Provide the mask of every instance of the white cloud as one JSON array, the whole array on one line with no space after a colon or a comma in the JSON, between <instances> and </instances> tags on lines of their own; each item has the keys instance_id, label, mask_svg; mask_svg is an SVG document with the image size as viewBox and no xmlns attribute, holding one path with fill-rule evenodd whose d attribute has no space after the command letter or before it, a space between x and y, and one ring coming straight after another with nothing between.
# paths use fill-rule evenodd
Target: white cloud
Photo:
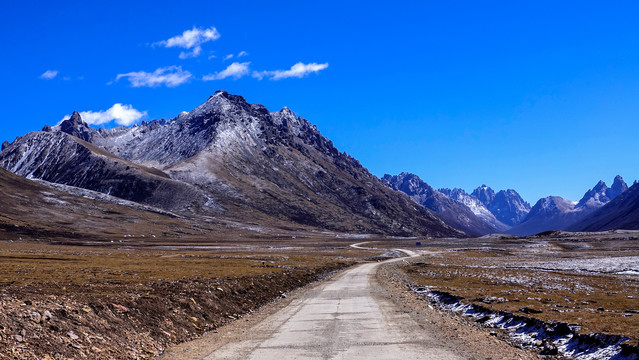
<instances>
[{"instance_id":1,"label":"white cloud","mask_svg":"<svg viewBox=\"0 0 639 360\"><path fill-rule=\"evenodd\" d=\"M179 54L179 58L182 59L193 58L199 56L202 50L201 47L197 46L199 47L195 47L192 51L188 52L183 51Z\"/></svg>"},{"instance_id":2,"label":"white cloud","mask_svg":"<svg viewBox=\"0 0 639 360\"><path fill-rule=\"evenodd\" d=\"M240 51L242 52L238 53L237 57L239 58L241 57L248 56L248 53L245 51Z\"/></svg>"},{"instance_id":3,"label":"white cloud","mask_svg":"<svg viewBox=\"0 0 639 360\"><path fill-rule=\"evenodd\" d=\"M80 112L82 119L87 123L91 125L100 125L115 121L116 124L125 126L129 126L142 118L148 116L146 111L141 112L129 105L124 105L120 103L116 103L110 108L104 111L88 111ZM66 115L63 119L64 120L70 119L70 115Z\"/></svg>"},{"instance_id":4,"label":"white cloud","mask_svg":"<svg viewBox=\"0 0 639 360\"><path fill-rule=\"evenodd\" d=\"M277 80L294 77L301 78L311 73L316 73L326 68L330 65L327 63L320 64L316 63L310 63L306 64L299 62L294 65L288 70L262 71L260 72L254 71L252 76L260 80L267 76L271 80Z\"/></svg>"},{"instance_id":5,"label":"white cloud","mask_svg":"<svg viewBox=\"0 0 639 360\"><path fill-rule=\"evenodd\" d=\"M42 74L38 77L42 79L49 80L53 79L58 75L58 71L56 70L47 70Z\"/></svg>"},{"instance_id":6,"label":"white cloud","mask_svg":"<svg viewBox=\"0 0 639 360\"><path fill-rule=\"evenodd\" d=\"M205 81L218 80L224 79L230 77L237 79L249 74L249 68L250 62L240 63L236 62L231 63L226 69L221 71L217 73L206 75L201 79Z\"/></svg>"},{"instance_id":7,"label":"white cloud","mask_svg":"<svg viewBox=\"0 0 639 360\"><path fill-rule=\"evenodd\" d=\"M233 54L229 54L225 56L223 60L225 61L230 59L234 57L234 56Z\"/></svg>"},{"instance_id":8,"label":"white cloud","mask_svg":"<svg viewBox=\"0 0 639 360\"><path fill-rule=\"evenodd\" d=\"M132 72L117 75L116 82L122 78L127 78L133 87L155 87L163 85L170 87L174 87L182 84L188 81L193 75L188 71L182 70L181 66L168 66L170 67L157 68L154 72L150 73L144 71Z\"/></svg>"},{"instance_id":9,"label":"white cloud","mask_svg":"<svg viewBox=\"0 0 639 360\"><path fill-rule=\"evenodd\" d=\"M220 38L220 34L215 27L205 29L193 27L193 29L184 31L181 35L178 35L165 40L154 43L155 46L162 46L167 48L178 47L192 51L186 52L182 51L179 55L181 59L198 56L202 50L201 45L207 42L214 41Z\"/></svg>"}]
</instances>

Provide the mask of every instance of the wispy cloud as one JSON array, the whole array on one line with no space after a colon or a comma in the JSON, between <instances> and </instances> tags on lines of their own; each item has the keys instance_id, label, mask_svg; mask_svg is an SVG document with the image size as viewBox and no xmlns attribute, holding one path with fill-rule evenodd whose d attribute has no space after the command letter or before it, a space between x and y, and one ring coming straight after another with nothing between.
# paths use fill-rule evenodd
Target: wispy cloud
<instances>
[{"instance_id":1,"label":"wispy cloud","mask_svg":"<svg viewBox=\"0 0 639 360\"><path fill-rule=\"evenodd\" d=\"M183 51L179 54L179 58L182 59L192 58L195 57L199 56L202 50L200 46L193 48L193 50L189 52L185 52Z\"/></svg>"},{"instance_id":2,"label":"wispy cloud","mask_svg":"<svg viewBox=\"0 0 639 360\"><path fill-rule=\"evenodd\" d=\"M306 64L299 62L295 64L288 70L262 71L254 71L252 76L260 80L266 77L272 80L277 80L294 77L301 78L311 73L316 73L326 68L330 65L327 63L320 64L316 63L310 63Z\"/></svg>"},{"instance_id":3,"label":"wispy cloud","mask_svg":"<svg viewBox=\"0 0 639 360\"><path fill-rule=\"evenodd\" d=\"M39 76L40 79L50 80L53 79L58 75L58 71L56 70L48 70Z\"/></svg>"},{"instance_id":4,"label":"wispy cloud","mask_svg":"<svg viewBox=\"0 0 639 360\"><path fill-rule=\"evenodd\" d=\"M193 29L184 31L183 34L172 37L167 40L160 41L153 44L155 46L161 46L168 48L177 47L186 49L190 51L182 51L179 56L182 59L199 56L202 50L201 45L207 42L214 41L220 38L220 34L215 27L204 29L196 27L193 27Z\"/></svg>"},{"instance_id":5,"label":"wispy cloud","mask_svg":"<svg viewBox=\"0 0 639 360\"><path fill-rule=\"evenodd\" d=\"M229 54L225 56L223 60L225 61L233 58L234 56L233 54Z\"/></svg>"},{"instance_id":6,"label":"wispy cloud","mask_svg":"<svg viewBox=\"0 0 639 360\"><path fill-rule=\"evenodd\" d=\"M100 125L109 123L113 121L118 125L129 126L148 115L146 111L140 111L132 107L132 105L124 105L120 103L116 103L109 109L102 111L88 111L80 112L82 119L87 123L91 125ZM70 119L70 115L66 115L62 120Z\"/></svg>"},{"instance_id":7,"label":"wispy cloud","mask_svg":"<svg viewBox=\"0 0 639 360\"><path fill-rule=\"evenodd\" d=\"M231 78L238 79L249 74L250 70L249 69L250 62L240 63L236 62L231 63L226 69L216 73L207 75L201 79L205 81L219 80L231 77Z\"/></svg>"},{"instance_id":8,"label":"wispy cloud","mask_svg":"<svg viewBox=\"0 0 639 360\"><path fill-rule=\"evenodd\" d=\"M240 51L242 52L238 53L237 57L239 58L241 57L248 56L248 53L245 51Z\"/></svg>"},{"instance_id":9,"label":"wispy cloud","mask_svg":"<svg viewBox=\"0 0 639 360\"><path fill-rule=\"evenodd\" d=\"M193 76L190 72L182 69L180 66L168 66L170 67L157 68L154 72L150 73L144 71L132 72L117 75L116 81L118 81L122 78L127 78L129 81L132 87L155 87L163 85L170 87L176 87L188 81Z\"/></svg>"}]
</instances>

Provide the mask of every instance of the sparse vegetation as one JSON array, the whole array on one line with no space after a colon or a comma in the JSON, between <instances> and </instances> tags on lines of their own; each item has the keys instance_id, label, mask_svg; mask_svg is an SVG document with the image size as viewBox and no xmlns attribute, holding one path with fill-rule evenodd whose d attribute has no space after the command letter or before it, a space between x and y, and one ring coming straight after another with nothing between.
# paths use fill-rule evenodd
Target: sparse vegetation
<instances>
[{"instance_id":1,"label":"sparse vegetation","mask_svg":"<svg viewBox=\"0 0 639 360\"><path fill-rule=\"evenodd\" d=\"M423 287L428 287L463 297L466 302L478 304L497 311L501 310L552 322L563 322L581 327L580 333L602 333L629 336L631 345L636 345L639 338L639 279L628 270L620 269L639 268L639 241L627 240L625 235L611 234L602 238L593 237L561 239L546 238L512 239L476 239L474 245L468 241L451 241L445 247L439 242L430 246L431 254L402 269L412 284ZM610 263L620 263L616 268L610 268Z\"/></svg>"},{"instance_id":2,"label":"sparse vegetation","mask_svg":"<svg viewBox=\"0 0 639 360\"><path fill-rule=\"evenodd\" d=\"M0 247L0 307L0 359L69 358L147 358L161 353L167 346L191 339L255 310L283 294L352 264L372 254L358 250L339 249L279 248L255 247L249 250L234 248L211 250L164 250L67 246L28 242L1 242Z\"/></svg>"}]
</instances>

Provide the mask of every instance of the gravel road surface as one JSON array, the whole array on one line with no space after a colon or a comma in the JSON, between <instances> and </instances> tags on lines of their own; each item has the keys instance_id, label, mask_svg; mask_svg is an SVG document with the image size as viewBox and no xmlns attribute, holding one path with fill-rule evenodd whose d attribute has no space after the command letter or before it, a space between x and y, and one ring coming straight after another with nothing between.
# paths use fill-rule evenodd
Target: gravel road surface
<instances>
[{"instance_id":1,"label":"gravel road surface","mask_svg":"<svg viewBox=\"0 0 639 360\"><path fill-rule=\"evenodd\" d=\"M267 309L255 318L236 321L226 329L221 327L218 334L209 334L193 342L180 345L164 354L163 360L172 359L332 359L501 359L536 358L497 340L476 329L466 329L462 340L457 330L459 325L456 321L433 313L438 320L424 319L424 313L412 317L411 311L401 310L391 298L393 295L379 285L375 275L380 263L367 263L347 270L310 288L298 292L284 304L275 309ZM440 330L442 320L448 330ZM487 353L483 351L476 353L476 349L489 349ZM473 345L470 350L466 344L472 341ZM396 293L395 297L406 297ZM452 328L455 334L450 335Z\"/></svg>"}]
</instances>

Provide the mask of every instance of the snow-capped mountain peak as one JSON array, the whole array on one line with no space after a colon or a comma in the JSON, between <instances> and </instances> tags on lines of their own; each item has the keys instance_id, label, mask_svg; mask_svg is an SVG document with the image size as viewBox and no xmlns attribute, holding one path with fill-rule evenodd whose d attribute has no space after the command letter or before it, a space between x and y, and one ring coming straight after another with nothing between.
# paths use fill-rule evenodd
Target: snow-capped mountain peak
<instances>
[{"instance_id":1,"label":"snow-capped mountain peak","mask_svg":"<svg viewBox=\"0 0 639 360\"><path fill-rule=\"evenodd\" d=\"M479 216L464 203L448 196L434 189L416 175L407 172L403 172L394 176L386 174L381 180L384 184L392 189L403 192L412 198L414 201L432 211L446 223L467 233L474 236L478 236L492 233L501 232L508 227L500 223L493 217L487 216L485 219ZM463 192L460 188L455 190Z\"/></svg>"},{"instance_id":2,"label":"snow-capped mountain peak","mask_svg":"<svg viewBox=\"0 0 639 360\"><path fill-rule=\"evenodd\" d=\"M494 200L495 194L494 190L484 184L481 184L483 185L479 187L474 190L471 195L476 198L483 204L487 206Z\"/></svg>"},{"instance_id":3,"label":"snow-capped mountain peak","mask_svg":"<svg viewBox=\"0 0 639 360\"><path fill-rule=\"evenodd\" d=\"M601 180L591 189L587 191L575 207L577 209L583 209L587 211L591 211L603 206L628 189L627 185L618 174L613 181L612 187L610 188Z\"/></svg>"}]
</instances>

